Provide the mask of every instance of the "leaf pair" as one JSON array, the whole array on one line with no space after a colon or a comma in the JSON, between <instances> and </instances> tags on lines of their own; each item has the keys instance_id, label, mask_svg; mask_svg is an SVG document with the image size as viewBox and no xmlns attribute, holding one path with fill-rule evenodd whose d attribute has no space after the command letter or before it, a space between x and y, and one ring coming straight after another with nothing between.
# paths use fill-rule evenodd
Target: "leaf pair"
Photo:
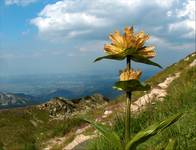
<instances>
[{"instance_id":1,"label":"leaf pair","mask_svg":"<svg viewBox=\"0 0 196 150\"><path fill-rule=\"evenodd\" d=\"M125 91L129 92L136 91L145 91L150 89L150 85L147 84L147 85L142 84L139 80L133 79L132 80L122 81L120 81L116 82L113 88L121 91Z\"/></svg>"},{"instance_id":2,"label":"leaf pair","mask_svg":"<svg viewBox=\"0 0 196 150\"><path fill-rule=\"evenodd\" d=\"M118 54L113 54L100 57L97 58L93 61L95 62L99 61L103 59L110 59L117 60L121 60L125 59L128 55L131 55L137 50L133 49L130 48Z\"/></svg>"},{"instance_id":3,"label":"leaf pair","mask_svg":"<svg viewBox=\"0 0 196 150\"><path fill-rule=\"evenodd\" d=\"M174 123L182 116L182 113L178 113L180 114L177 114L166 119L158 123L156 123L148 127L142 131L141 131L134 136L126 145L126 146L125 150L135 149L138 145L146 141L151 137L157 134Z\"/></svg>"},{"instance_id":4,"label":"leaf pair","mask_svg":"<svg viewBox=\"0 0 196 150\"><path fill-rule=\"evenodd\" d=\"M151 65L157 66L157 67L161 68L163 67L159 65L159 64L152 61L146 57L143 56L136 53L134 52L137 50L133 49L128 49L123 52L118 54L111 55L108 55L96 58L94 61L95 62L99 61L103 59L109 59L118 60L122 60L126 58L128 56L130 56L133 61L146 64Z\"/></svg>"},{"instance_id":5,"label":"leaf pair","mask_svg":"<svg viewBox=\"0 0 196 150\"><path fill-rule=\"evenodd\" d=\"M106 140L112 144L115 148L115 149L120 150L132 150L136 149L137 146L143 143L163 130L176 122L182 115L182 113L179 113L160 122L154 124L139 132L125 145L122 144L120 139L118 135L110 128L106 126L99 123L94 122L88 119L84 119L85 121L89 123L95 128L104 136Z\"/></svg>"}]
</instances>

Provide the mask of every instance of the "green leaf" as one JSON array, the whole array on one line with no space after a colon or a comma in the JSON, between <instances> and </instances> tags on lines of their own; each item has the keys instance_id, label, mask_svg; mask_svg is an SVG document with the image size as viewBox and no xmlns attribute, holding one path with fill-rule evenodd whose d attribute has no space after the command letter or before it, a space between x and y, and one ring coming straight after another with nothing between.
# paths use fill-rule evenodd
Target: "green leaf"
<instances>
[{"instance_id":1,"label":"green leaf","mask_svg":"<svg viewBox=\"0 0 196 150\"><path fill-rule=\"evenodd\" d=\"M99 61L103 59L110 59L119 60L123 60L126 56L119 54L115 54L117 55L108 55L96 58L94 61L95 62Z\"/></svg>"},{"instance_id":2,"label":"green leaf","mask_svg":"<svg viewBox=\"0 0 196 150\"><path fill-rule=\"evenodd\" d=\"M148 127L142 131L141 131L134 136L126 145L126 146L125 150L129 150L136 149L137 146L142 143L149 139L150 137L154 136L158 133L162 131L164 129L168 127L177 121L182 115L182 113L178 113L180 114L177 114L173 116L166 119L165 120L158 123L156 123Z\"/></svg>"},{"instance_id":3,"label":"green leaf","mask_svg":"<svg viewBox=\"0 0 196 150\"><path fill-rule=\"evenodd\" d=\"M156 63L145 57L140 55L134 54L131 55L131 60L135 61L136 62L143 63L156 66L160 68L162 68L162 66L161 66L157 63Z\"/></svg>"},{"instance_id":4,"label":"green leaf","mask_svg":"<svg viewBox=\"0 0 196 150\"><path fill-rule=\"evenodd\" d=\"M142 84L139 80L133 79L132 80L124 81L120 81L116 82L113 88L118 90L122 91L122 90L131 92L132 91L145 91L150 89L150 85L146 85Z\"/></svg>"},{"instance_id":5,"label":"green leaf","mask_svg":"<svg viewBox=\"0 0 196 150\"><path fill-rule=\"evenodd\" d=\"M128 56L129 56L132 58L130 59L136 62L143 63L156 66L160 68L162 68L162 66L157 63L156 63L145 57L141 55L138 55L136 51L136 49L132 48L130 48L123 51L123 52L118 54L112 55L108 55L96 58L94 61L95 62L99 61L103 59L109 59L118 60L122 60L126 58Z\"/></svg>"},{"instance_id":6,"label":"green leaf","mask_svg":"<svg viewBox=\"0 0 196 150\"><path fill-rule=\"evenodd\" d=\"M95 62L99 61L103 59L110 59L117 60L121 60L125 59L128 55L131 55L135 53L136 49L132 48L130 48L123 51L123 52L118 54L112 55L108 55L96 58L94 61Z\"/></svg>"},{"instance_id":7,"label":"green leaf","mask_svg":"<svg viewBox=\"0 0 196 150\"><path fill-rule=\"evenodd\" d=\"M162 68L162 66L161 66L157 63L156 63L145 57L141 55L138 55L136 51L137 50L133 48L129 48L125 50L121 53L113 55L108 55L96 58L94 61L95 62L99 61L103 59L109 59L118 60L122 60L126 58L128 56L129 56L132 58L130 59L136 62L143 63L156 66L160 68Z\"/></svg>"},{"instance_id":8,"label":"green leaf","mask_svg":"<svg viewBox=\"0 0 196 150\"><path fill-rule=\"evenodd\" d=\"M175 150L176 146L176 140L174 139L169 139L169 141L167 145L164 150Z\"/></svg>"},{"instance_id":9,"label":"green leaf","mask_svg":"<svg viewBox=\"0 0 196 150\"><path fill-rule=\"evenodd\" d=\"M108 127L102 124L94 122L88 119L84 118L83 120L84 120L89 123L95 128L104 136L106 140L112 144L116 149L121 150L122 150L122 146L119 136L112 130Z\"/></svg>"}]
</instances>

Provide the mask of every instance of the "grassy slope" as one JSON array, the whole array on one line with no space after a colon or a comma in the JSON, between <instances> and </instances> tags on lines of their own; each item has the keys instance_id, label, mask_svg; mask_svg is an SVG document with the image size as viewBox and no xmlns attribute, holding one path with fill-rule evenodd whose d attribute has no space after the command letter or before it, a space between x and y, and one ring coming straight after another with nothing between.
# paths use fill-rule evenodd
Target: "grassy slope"
<instances>
[{"instance_id":1,"label":"grassy slope","mask_svg":"<svg viewBox=\"0 0 196 150\"><path fill-rule=\"evenodd\" d=\"M14 150L39 149L41 145L42 142L46 140L55 136L62 136L66 133L70 131L73 127L78 126L80 125L81 121L77 118L70 119L64 120L53 120L49 119L49 117L48 112L39 110L38 109L34 107L29 107L31 108L19 109L1 111L0 114L0 150L2 146L3 148L7 150Z\"/></svg>"},{"instance_id":2,"label":"grassy slope","mask_svg":"<svg viewBox=\"0 0 196 150\"><path fill-rule=\"evenodd\" d=\"M187 68L190 63L193 62L194 59L196 59L196 56L190 57L189 56L191 55L190 53L190 55L185 58L189 57L189 59L190 60L184 61L184 59L180 60L180 61L169 66L165 68L161 71L144 82L150 84L152 88L157 85L157 84L162 82L170 75L172 75L178 72L180 72L186 68ZM134 101L138 99L138 97L139 97L145 94L145 92L138 91L140 92L134 92L132 95L132 101ZM118 103L118 102L123 100L125 99L125 95L123 93L121 96L117 97L113 103Z\"/></svg>"},{"instance_id":3,"label":"grassy slope","mask_svg":"<svg viewBox=\"0 0 196 150\"><path fill-rule=\"evenodd\" d=\"M152 149L156 149L160 148L163 144L167 143L169 138L175 138L177 141L178 148L176 149L189 150L196 149L196 123L195 125L196 119L196 83L196 68L192 68L182 73L180 78L176 79L169 88L168 91L168 96L166 97L164 102L159 102L154 105L149 106L147 110L143 112L134 120L133 125L135 128L132 132L133 134L146 127L154 122L161 120L169 116L178 112L183 112L185 113L182 119L178 122L171 128L165 131L158 136L152 139L148 142L140 147L140 149L145 149L150 147ZM161 143L161 144L157 146L157 143Z\"/></svg>"},{"instance_id":4,"label":"grassy slope","mask_svg":"<svg viewBox=\"0 0 196 150\"><path fill-rule=\"evenodd\" d=\"M47 140L56 136L62 136L66 133L75 129L73 128L81 125L81 121L77 118L66 120L62 120L60 121L56 120L50 121L49 117L47 112L39 110L33 107L22 109L17 109L2 111L0 113L0 150L2 146L8 150L38 149L39 149L42 143ZM180 61L177 65L173 65L167 68L163 71L146 81L154 85L164 80L168 75L182 70L182 69L186 68L189 63L193 61L194 57L187 61ZM149 115L142 115L141 120L145 120L142 122L145 126L140 127L136 123L141 121L138 119L139 121L136 120L134 127L134 132L156 121L156 116L154 120L148 118L153 118L149 110ZM103 108L96 110L90 114L95 117L100 115L104 112ZM119 103L123 100L123 96L120 96L117 101L113 102L108 105L115 105L115 103ZM140 92L135 94L135 99L144 93ZM189 79L183 80L183 84L187 84L191 77L187 78ZM150 107L148 107L153 110L155 108ZM194 95L191 97L195 98L196 96ZM190 81L190 85L191 83L194 81ZM32 122L35 122L34 126ZM143 113L146 114L148 111ZM176 90L177 87L174 86ZM159 114L158 112L154 114ZM38 125L36 127L35 123ZM178 95L174 95L174 97L176 96ZM143 122L147 122L145 124ZM191 93L188 94L191 95Z\"/></svg>"},{"instance_id":5,"label":"grassy slope","mask_svg":"<svg viewBox=\"0 0 196 150\"><path fill-rule=\"evenodd\" d=\"M174 81L169 87L167 91L168 95L163 102L158 102L153 105L149 105L146 110L143 111L136 116L132 116L131 126L131 130L132 136L139 131L156 122L162 120L167 117L178 112L185 112L184 116L174 125L170 128L161 133L157 136L152 138L146 143L141 145L138 149L150 149L154 150L161 149L165 146L170 138L176 139L177 149L188 150L192 150L196 149L196 105L196 67L190 69L188 66L196 57L195 56L186 61L183 60L178 63L167 68L153 77L146 81L147 82L154 86L158 83L162 82L169 74L173 74L177 72L182 72L181 76ZM101 138L91 142L87 149L92 150L102 150L106 149L110 150L112 149L111 145L108 145L105 140ZM118 118L114 120L113 127L120 136L123 137L124 125L122 117L118 117Z\"/></svg>"}]
</instances>

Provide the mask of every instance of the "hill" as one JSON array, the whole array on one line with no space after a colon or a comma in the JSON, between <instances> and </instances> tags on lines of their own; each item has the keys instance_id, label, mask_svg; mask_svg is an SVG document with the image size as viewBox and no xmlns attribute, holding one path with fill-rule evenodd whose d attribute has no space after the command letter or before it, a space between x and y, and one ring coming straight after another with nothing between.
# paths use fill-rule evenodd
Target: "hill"
<instances>
[{"instance_id":1,"label":"hill","mask_svg":"<svg viewBox=\"0 0 196 150\"><path fill-rule=\"evenodd\" d=\"M131 130L131 136L133 136L139 131L158 121L162 120L167 117L180 112L184 112L184 116L174 125L168 129L141 145L138 149L164 149L170 138L175 140L176 149L185 150L192 150L196 149L196 136L195 132L196 112L196 85L196 52L188 56L182 60L168 67L156 75L146 81L146 82L151 84L152 86L151 90L147 92L140 92L134 93L133 99L134 101L131 106L132 113ZM79 150L83 149L100 150L106 150L104 149L113 150L112 145L108 143L104 138L97 136L96 132L90 132L90 133L88 129L81 134L77 135L73 141L67 145L62 148L62 146L58 149L70 149ZM124 107L124 94L118 98L118 101L113 104L110 103L108 107L105 107L105 111L99 119L99 121L106 123L122 137L124 129L124 119L122 111ZM117 117L115 112L119 112L118 113Z\"/></svg>"},{"instance_id":2,"label":"hill","mask_svg":"<svg viewBox=\"0 0 196 150\"><path fill-rule=\"evenodd\" d=\"M0 109L2 108L15 107L24 106L29 104L30 102L30 101L27 97L23 97L23 96L10 93L4 93L0 92Z\"/></svg>"},{"instance_id":3,"label":"hill","mask_svg":"<svg viewBox=\"0 0 196 150\"><path fill-rule=\"evenodd\" d=\"M0 149L13 150L39 149L46 140L56 136L61 136L71 131L75 128L80 126L82 122L79 118L81 115L87 113L92 110L96 110L96 108L102 107L108 103L109 99L99 94L94 94L94 95L84 97L79 99L69 100L62 97L56 97L52 99L45 103L38 105L19 108L16 108L4 110L0 110Z\"/></svg>"},{"instance_id":4,"label":"hill","mask_svg":"<svg viewBox=\"0 0 196 150\"><path fill-rule=\"evenodd\" d=\"M95 149L96 145L96 135L93 128L81 121L80 117L87 115L99 121L110 124L112 128L122 134L123 127L120 120L116 120L116 114L121 114L124 110L124 95L120 96L114 101L107 102L108 98L103 98L99 100L100 95L96 96L90 96L85 98L77 99L71 103L62 97L57 97L48 102L41 105L34 106L9 110L4 110L0 111L0 148L8 150L43 149L54 149L58 150L65 149ZM156 121L160 120L169 115L179 111L186 112L185 117L175 126L167 132L162 134L144 145L139 149L145 149L150 146L153 149L157 149L156 144L163 142L163 146L166 143L170 136L177 138L177 142L182 144L177 149L194 149L196 141L195 128L194 124L196 116L195 112L196 112L195 78L196 74L196 55L194 52L182 60L168 67L146 81L152 85L152 89L148 93L142 92L137 92L133 94L132 112L138 112L133 117L132 128L132 134L136 133L138 130L142 129ZM50 112L55 109L55 114ZM103 147L99 149L105 149L103 141ZM151 97L146 100L143 99L147 97Z\"/></svg>"}]
</instances>

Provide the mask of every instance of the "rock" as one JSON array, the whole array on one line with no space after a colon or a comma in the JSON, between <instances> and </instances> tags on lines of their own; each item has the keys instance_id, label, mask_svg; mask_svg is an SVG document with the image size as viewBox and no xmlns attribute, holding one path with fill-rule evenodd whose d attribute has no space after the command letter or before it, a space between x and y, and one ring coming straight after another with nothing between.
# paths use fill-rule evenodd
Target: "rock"
<instances>
[{"instance_id":1,"label":"rock","mask_svg":"<svg viewBox=\"0 0 196 150\"><path fill-rule=\"evenodd\" d=\"M180 76L180 73L175 73L175 75L173 76L167 77L165 81L159 84L158 83L158 87L160 87L162 89L167 89L167 88L171 82L175 79Z\"/></svg>"},{"instance_id":2,"label":"rock","mask_svg":"<svg viewBox=\"0 0 196 150\"><path fill-rule=\"evenodd\" d=\"M196 53L194 53L190 56L192 57L196 56Z\"/></svg>"},{"instance_id":3,"label":"rock","mask_svg":"<svg viewBox=\"0 0 196 150\"><path fill-rule=\"evenodd\" d=\"M83 142L93 138L97 136L95 135L90 135L92 136L88 135L78 134L80 135L77 135L75 139L65 147L64 146L63 150L71 150L75 148L75 147Z\"/></svg>"},{"instance_id":4,"label":"rock","mask_svg":"<svg viewBox=\"0 0 196 150\"><path fill-rule=\"evenodd\" d=\"M104 115L108 115L112 113L112 111L110 110L106 110L104 113Z\"/></svg>"},{"instance_id":5,"label":"rock","mask_svg":"<svg viewBox=\"0 0 196 150\"><path fill-rule=\"evenodd\" d=\"M107 118L111 113L112 115L112 111L111 110L107 110L103 113L105 114L101 117L103 118Z\"/></svg>"},{"instance_id":6,"label":"rock","mask_svg":"<svg viewBox=\"0 0 196 150\"><path fill-rule=\"evenodd\" d=\"M39 109L43 110L47 110L51 116L56 116L63 115L66 117L68 117L75 114L85 110L86 111L91 110L89 109L97 108L105 104L109 101L109 99L100 94L95 94L91 96L87 96L82 98L69 100L62 97L56 97L52 99L46 103L39 105L38 106Z\"/></svg>"},{"instance_id":7,"label":"rock","mask_svg":"<svg viewBox=\"0 0 196 150\"><path fill-rule=\"evenodd\" d=\"M95 108L97 108L103 105L108 103L109 101L109 99L100 94L95 94L91 96L82 97L84 98L75 99L71 100L73 101L73 103L77 104L77 108L81 110L89 110Z\"/></svg>"},{"instance_id":8,"label":"rock","mask_svg":"<svg viewBox=\"0 0 196 150\"><path fill-rule=\"evenodd\" d=\"M146 104L151 103L152 103L153 100L159 101L163 101L165 99L163 98L167 96L167 90L168 86L172 83L171 82L180 76L180 72L176 73L172 76L167 77L163 82L158 84L158 87L152 89L149 93L144 95L141 97L136 101L132 104L131 105L131 111L135 112L140 110L146 106Z\"/></svg>"},{"instance_id":9,"label":"rock","mask_svg":"<svg viewBox=\"0 0 196 150\"><path fill-rule=\"evenodd\" d=\"M189 59L189 57L188 57L184 59L184 61L188 61Z\"/></svg>"},{"instance_id":10,"label":"rock","mask_svg":"<svg viewBox=\"0 0 196 150\"><path fill-rule=\"evenodd\" d=\"M188 66L192 67L196 66L196 59Z\"/></svg>"},{"instance_id":11,"label":"rock","mask_svg":"<svg viewBox=\"0 0 196 150\"><path fill-rule=\"evenodd\" d=\"M77 129L75 133L78 134L80 134L87 130L90 126L91 125L88 125L82 128Z\"/></svg>"},{"instance_id":12,"label":"rock","mask_svg":"<svg viewBox=\"0 0 196 150\"><path fill-rule=\"evenodd\" d=\"M42 110L46 110L50 112L48 113L52 116L57 116L57 114L68 115L73 112L74 112L74 111L76 108L75 104L71 101L62 97L56 97L52 99L46 103L39 105L38 104L38 108Z\"/></svg>"}]
</instances>

